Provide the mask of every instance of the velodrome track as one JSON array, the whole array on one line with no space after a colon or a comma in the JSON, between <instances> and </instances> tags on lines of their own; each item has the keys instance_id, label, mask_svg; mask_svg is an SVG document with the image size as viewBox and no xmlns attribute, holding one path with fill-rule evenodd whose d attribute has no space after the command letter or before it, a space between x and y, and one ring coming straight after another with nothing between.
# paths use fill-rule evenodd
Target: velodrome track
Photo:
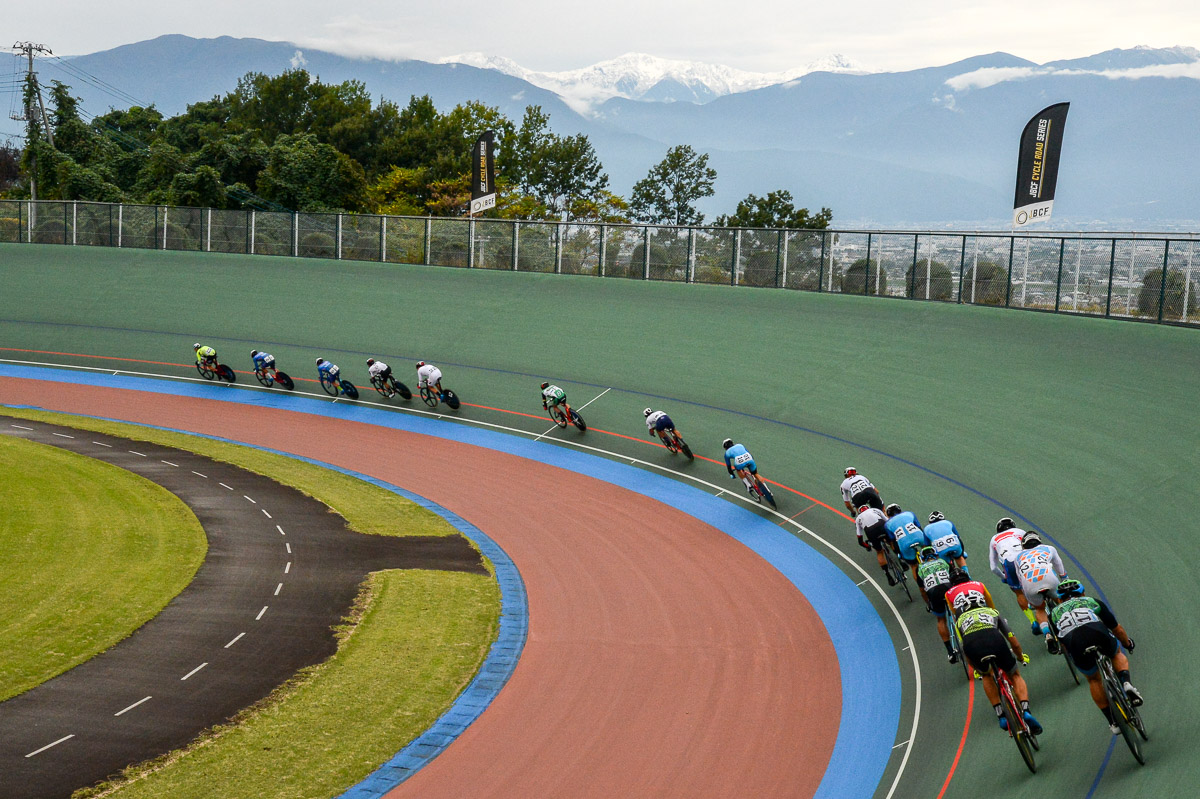
<instances>
[{"instance_id":1,"label":"velodrome track","mask_svg":"<svg viewBox=\"0 0 1200 799\"><path fill-rule=\"evenodd\" d=\"M981 553L997 515L1019 515L1054 535L1076 559L1068 567L1104 592L1139 643L1134 675L1147 695L1151 766L1138 770L1123 751L1113 751L1092 706L1037 654L1028 674L1039 716L1047 727L1039 775L1028 776L978 699L964 740L968 694L942 660L931 623L916 607L900 608L913 633L925 691L914 758L896 795L938 796L954 768L945 796L1054 790L1063 795L1188 795L1197 775L1187 756L1199 731L1196 697L1177 691L1175 681L1199 653L1194 636L1175 634L1160 612L1200 588L1190 530L1169 498L1171 484L1193 485L1200 476L1194 397L1200 389L1200 366L1193 332L1130 324L919 303L563 277L180 254L87 252L51 247L0 247L12 300L0 323L5 345L13 358L186 374L178 367L196 338L212 343L238 367L241 350L266 344L296 376L314 353L332 356L348 369L367 356L440 362L474 418L545 432L544 424L480 407L536 410L536 382L542 375L562 382L577 403L616 386L585 413L592 426L639 436L637 420L645 403L668 408L701 454L727 433L749 443L768 476L834 505L841 467L852 462L884 488L885 496L924 513L936 506L960 525L971 551ZM850 550L845 521L791 494L783 510ZM640 442L608 438L604 447L665 466L672 461ZM697 462L693 473L713 482L724 480L722 470ZM905 719L910 718L913 687L902 672ZM728 319L753 320L741 336L728 331ZM904 635L890 625L900 655ZM906 744L907 722L894 742Z\"/></svg>"}]
</instances>

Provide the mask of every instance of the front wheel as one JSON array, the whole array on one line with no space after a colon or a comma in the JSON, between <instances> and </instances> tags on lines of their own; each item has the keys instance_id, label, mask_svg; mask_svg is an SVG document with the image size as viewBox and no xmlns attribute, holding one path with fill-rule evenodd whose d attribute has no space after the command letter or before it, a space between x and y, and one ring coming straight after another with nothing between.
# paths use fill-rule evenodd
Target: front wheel
<instances>
[{"instance_id":1,"label":"front wheel","mask_svg":"<svg viewBox=\"0 0 1200 799\"><path fill-rule=\"evenodd\" d=\"M295 386L293 379L285 373L278 370L275 374L275 381L289 391L293 390Z\"/></svg>"},{"instance_id":2,"label":"front wheel","mask_svg":"<svg viewBox=\"0 0 1200 799\"><path fill-rule=\"evenodd\" d=\"M436 393L429 386L423 386L419 389L421 398L426 405L432 408L438 404L438 399Z\"/></svg>"},{"instance_id":3,"label":"front wheel","mask_svg":"<svg viewBox=\"0 0 1200 799\"><path fill-rule=\"evenodd\" d=\"M370 380L372 386L380 395L386 398L389 398L394 395L394 391L390 387L387 382L377 377L371 377Z\"/></svg>"},{"instance_id":4,"label":"front wheel","mask_svg":"<svg viewBox=\"0 0 1200 799\"><path fill-rule=\"evenodd\" d=\"M216 377L216 373L204 363L198 361L196 364L196 369L203 378L210 381Z\"/></svg>"},{"instance_id":5,"label":"front wheel","mask_svg":"<svg viewBox=\"0 0 1200 799\"><path fill-rule=\"evenodd\" d=\"M573 410L570 410L571 423L581 432L584 432L588 429L583 417Z\"/></svg>"},{"instance_id":6,"label":"front wheel","mask_svg":"<svg viewBox=\"0 0 1200 799\"><path fill-rule=\"evenodd\" d=\"M256 368L254 373L257 380L265 387L271 387L275 381L265 369L258 369Z\"/></svg>"},{"instance_id":7,"label":"front wheel","mask_svg":"<svg viewBox=\"0 0 1200 799\"><path fill-rule=\"evenodd\" d=\"M216 368L216 374L218 377L231 383L235 382L236 379L235 374L231 368L224 364L218 364Z\"/></svg>"},{"instance_id":8,"label":"front wheel","mask_svg":"<svg viewBox=\"0 0 1200 799\"><path fill-rule=\"evenodd\" d=\"M351 400L357 400L359 397L358 389L351 383L343 379L340 382L342 393Z\"/></svg>"},{"instance_id":9,"label":"front wheel","mask_svg":"<svg viewBox=\"0 0 1200 799\"><path fill-rule=\"evenodd\" d=\"M548 406L547 411L550 417L559 428L564 428L568 425L568 420L563 410L556 405Z\"/></svg>"},{"instance_id":10,"label":"front wheel","mask_svg":"<svg viewBox=\"0 0 1200 799\"><path fill-rule=\"evenodd\" d=\"M322 372L319 376L321 386L326 393L332 396L336 396L338 392L337 386L333 379L328 376L327 374Z\"/></svg>"}]
</instances>

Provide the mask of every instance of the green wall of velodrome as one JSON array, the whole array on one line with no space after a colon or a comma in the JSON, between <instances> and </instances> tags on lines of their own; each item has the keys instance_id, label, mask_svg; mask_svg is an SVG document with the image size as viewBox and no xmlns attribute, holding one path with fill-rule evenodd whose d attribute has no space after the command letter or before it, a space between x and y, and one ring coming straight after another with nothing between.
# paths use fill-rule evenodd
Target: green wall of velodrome
<instances>
[{"instance_id":1,"label":"green wall of velodrome","mask_svg":"<svg viewBox=\"0 0 1200 799\"><path fill-rule=\"evenodd\" d=\"M1200 396L1200 338L1195 330L967 306L753 289L314 260L0 244L5 303L0 320L0 357L190 376L193 341L210 343L234 369L247 370L250 348L268 349L293 377L313 377L314 356L330 357L362 388L367 356L383 357L409 385L417 358L438 363L464 402L540 415L537 384L544 378L560 382L576 407L612 388L583 411L591 427L644 438L643 406L667 409L697 452L715 458L725 435L747 443L766 476L840 508L837 486L844 466L853 464L879 484L885 498L925 515L936 507L957 523L978 570L986 571L986 544L998 516L1020 514L1053 536L1078 560L1068 570L1093 577L1139 644L1133 671L1147 698L1150 766L1139 770L1125 751L1114 752L1095 795L1183 795L1199 776L1190 758L1200 718L1195 692L1176 687L1200 651L1192 623L1174 620L1199 586L1191 507L1200 473L1196 396ZM1026 628L1020 635L1035 657L1028 674L1036 711L1047 730L1038 776L1028 775L980 700L948 797L1033 779L1068 796L1087 796L1103 763L1109 739L1083 688L1075 689L1061 663L1040 654ZM946 666L931 619L918 604L900 608L915 638L925 680L919 741L898 795L936 795L950 768L968 704L958 669ZM850 523L801 497L779 491L782 511L852 550ZM637 442L589 431L589 444L666 464L671 457ZM463 416L542 433L548 421L464 406ZM698 461L688 468L709 480L725 480L723 467ZM1004 592L1001 609L1018 615ZM136 359L124 363L81 355Z\"/></svg>"}]
</instances>

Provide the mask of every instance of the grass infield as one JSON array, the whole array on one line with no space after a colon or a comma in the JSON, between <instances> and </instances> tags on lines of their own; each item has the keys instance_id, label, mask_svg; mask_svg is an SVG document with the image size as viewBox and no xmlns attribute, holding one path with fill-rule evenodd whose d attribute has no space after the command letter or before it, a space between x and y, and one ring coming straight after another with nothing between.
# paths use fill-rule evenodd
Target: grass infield
<instances>
[{"instance_id":1,"label":"grass infield","mask_svg":"<svg viewBox=\"0 0 1200 799\"><path fill-rule=\"evenodd\" d=\"M101 795L125 797L265 797L334 796L362 779L433 723L473 678L497 635L501 594L493 577L440 571L394 570L373 573L364 584L354 607L338 631L339 650L331 659L304 670L229 723L207 731L185 749L130 768L112 782L77 792L76 799ZM338 511L356 531L396 535L458 535L458 531L440 517L392 493L346 475L272 453L218 441L119 423L25 409L4 409L9 414L186 449L246 468L302 490Z\"/></svg>"}]
</instances>

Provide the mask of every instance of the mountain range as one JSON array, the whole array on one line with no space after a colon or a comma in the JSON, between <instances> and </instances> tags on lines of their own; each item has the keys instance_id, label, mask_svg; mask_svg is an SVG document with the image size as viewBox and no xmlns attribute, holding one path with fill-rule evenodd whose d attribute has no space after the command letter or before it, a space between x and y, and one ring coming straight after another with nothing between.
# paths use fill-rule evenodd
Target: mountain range
<instances>
[{"instance_id":1,"label":"mountain range","mask_svg":"<svg viewBox=\"0 0 1200 799\"><path fill-rule=\"evenodd\" d=\"M201 39L172 35L87 55L39 61L43 81L57 77L70 85L92 115L136 101L174 115L191 103L232 90L247 71L272 74L301 65L326 82L361 79L374 96L405 104L411 95L429 94L443 110L468 100L482 100L517 121L530 103L543 106L556 133L589 135L611 178L612 189L624 195L673 144L689 144L706 153L717 172L716 195L700 205L709 216L728 211L748 194L788 188L800 206L833 208L835 226L1006 228L1010 217L1018 137L1030 115L1055 102L1070 100L1053 226L1062 229L1196 229L1200 208L1200 151L1195 126L1200 116L1200 51L1189 47L1112 50L1086 57L1038 64L1003 52L981 55L950 64L900 72L869 72L842 58L782 73L762 74L633 54L572 72L536 73L506 60L477 55L451 57L443 63L352 58L255 39Z\"/></svg>"}]
</instances>

